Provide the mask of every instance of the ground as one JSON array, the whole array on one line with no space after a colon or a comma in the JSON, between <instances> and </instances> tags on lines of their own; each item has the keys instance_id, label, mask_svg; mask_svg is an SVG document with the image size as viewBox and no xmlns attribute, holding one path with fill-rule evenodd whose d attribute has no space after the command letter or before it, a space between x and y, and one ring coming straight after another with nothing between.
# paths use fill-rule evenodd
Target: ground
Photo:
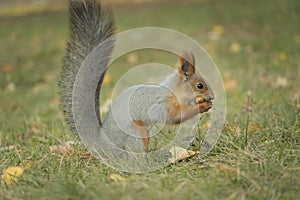
<instances>
[{"instance_id":1,"label":"ground","mask_svg":"<svg viewBox=\"0 0 300 200\"><path fill-rule=\"evenodd\" d=\"M129 174L116 171L102 164L94 158L86 156L87 151L76 135L70 132L63 121L57 98L57 83L64 53L65 43L68 37L67 12L63 3L45 7L38 5L13 8L7 5L1 8L0 21L0 174L5 183L5 170L9 167L21 167L25 171L10 184L0 184L0 199L173 199L296 199L300 194L300 150L299 93L300 63L299 57L300 37L299 14L300 4L298 0L275 1L240 1L234 0L216 1L212 0L194 1L176 1L120 3L114 6L118 28L118 32L136 27L153 26L169 28L185 33L203 45L219 68L223 78L227 96L227 109L226 124L219 140L211 152L204 157L195 157L151 173L139 174ZM174 65L176 57L155 51L147 50L126 55L118 60L109 71L111 77L101 95L103 99L107 98L119 77L131 67L137 64L152 62ZM66 155L52 153L49 148L67 141L73 141L73 151Z\"/></svg>"}]
</instances>

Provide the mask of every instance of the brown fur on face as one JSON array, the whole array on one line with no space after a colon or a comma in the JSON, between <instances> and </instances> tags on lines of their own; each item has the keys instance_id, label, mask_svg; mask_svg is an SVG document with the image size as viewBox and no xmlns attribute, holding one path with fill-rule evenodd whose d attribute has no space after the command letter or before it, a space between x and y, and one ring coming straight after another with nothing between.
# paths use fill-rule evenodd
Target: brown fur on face
<instances>
[{"instance_id":1,"label":"brown fur on face","mask_svg":"<svg viewBox=\"0 0 300 200\"><path fill-rule=\"evenodd\" d=\"M181 58L180 56L179 63L177 81L177 88L182 91L190 91L188 92L183 92L189 94L187 95L191 95L194 91L194 95L189 97L191 98L195 98L195 102L197 102L196 98L199 97L205 98L203 99L208 102L214 99L214 96L210 88L204 79L200 74L195 73L195 59L192 53L190 52L183 52ZM200 83L204 86L201 90L196 86Z\"/></svg>"},{"instance_id":2,"label":"brown fur on face","mask_svg":"<svg viewBox=\"0 0 300 200\"><path fill-rule=\"evenodd\" d=\"M195 73L195 60L194 55L190 53L184 52L182 57L180 57L179 62L178 72L175 79L172 81L175 81L175 88L172 94L167 97L166 103L166 107L168 115L168 123L173 124L178 124L193 117L194 116L199 113L207 112L212 106L212 101L214 98L213 94L210 88L205 81L203 77L199 74ZM201 84L200 86L197 84Z\"/></svg>"}]
</instances>

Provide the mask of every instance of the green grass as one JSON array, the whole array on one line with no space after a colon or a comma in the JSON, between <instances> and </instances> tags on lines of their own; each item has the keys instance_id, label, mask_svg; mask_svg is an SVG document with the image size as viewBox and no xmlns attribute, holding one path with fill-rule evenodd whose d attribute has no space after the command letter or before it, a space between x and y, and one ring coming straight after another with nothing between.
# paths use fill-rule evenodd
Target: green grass
<instances>
[{"instance_id":1,"label":"green grass","mask_svg":"<svg viewBox=\"0 0 300 200\"><path fill-rule=\"evenodd\" d=\"M15 149L0 152L0 176L4 169L10 166L29 166L15 184L7 186L0 184L0 199L180 199L295 199L300 196L300 149L299 96L300 62L299 57L300 37L299 14L300 4L298 0L277 1L236 1L232 0L220 1L176 1L157 2L137 5L122 4L115 7L118 31L145 26L159 26L174 29L191 36L204 46L217 64L222 74L227 91L227 123L217 144L211 152L203 158L195 157L155 172L143 174L133 174L121 173L105 166L93 158L81 158L80 154L87 152L77 137L68 131L67 127L63 122L57 102L57 81L64 53L64 45L68 36L67 11L55 11L33 13L21 16L1 16L0 22L0 147L13 145ZM136 53L139 59L137 64L151 62L165 63L171 65L175 63L174 57L153 51L143 51ZM106 98L109 92L120 76L132 66L125 57L117 61L111 69L112 83L103 90L102 96ZM68 156L59 156L50 152L49 146L56 145L65 141L75 141L75 153ZM218 40L210 40L210 33L215 25L220 25L225 29ZM246 97L250 90L253 110L250 114L242 113ZM230 52L230 46L234 43L240 44L240 52ZM111 180L110 175L115 173L123 177L123 181Z\"/></svg>"}]
</instances>

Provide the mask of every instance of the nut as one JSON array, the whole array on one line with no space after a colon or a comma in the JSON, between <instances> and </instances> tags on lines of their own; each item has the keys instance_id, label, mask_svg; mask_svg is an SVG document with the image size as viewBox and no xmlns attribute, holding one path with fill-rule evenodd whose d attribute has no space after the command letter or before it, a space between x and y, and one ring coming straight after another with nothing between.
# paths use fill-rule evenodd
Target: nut
<instances>
[{"instance_id":1,"label":"nut","mask_svg":"<svg viewBox=\"0 0 300 200\"><path fill-rule=\"evenodd\" d=\"M199 104L205 102L205 98L201 97L196 97L195 100L196 104Z\"/></svg>"}]
</instances>

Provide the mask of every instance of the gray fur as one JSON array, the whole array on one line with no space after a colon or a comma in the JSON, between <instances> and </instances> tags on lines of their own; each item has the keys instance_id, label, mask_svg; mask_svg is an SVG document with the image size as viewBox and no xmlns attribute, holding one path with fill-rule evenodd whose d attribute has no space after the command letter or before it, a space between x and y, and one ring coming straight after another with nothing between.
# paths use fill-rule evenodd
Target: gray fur
<instances>
[{"instance_id":1,"label":"gray fur","mask_svg":"<svg viewBox=\"0 0 300 200\"><path fill-rule=\"evenodd\" d=\"M72 95L75 78L81 65L87 56L97 45L113 35L115 28L115 22L111 7L105 7L96 0L69 0L68 5L70 16L69 15L70 38L67 44L66 53L63 61L63 65L59 82L60 92L60 100L65 119L72 131L75 131L75 126L72 111ZM105 73L101 75L96 93L95 106L99 106L99 94L102 81ZM106 47L106 54L110 55L113 47L113 41ZM100 118L99 109L97 109L97 116L100 123ZM108 57L105 61L107 67Z\"/></svg>"}]
</instances>

